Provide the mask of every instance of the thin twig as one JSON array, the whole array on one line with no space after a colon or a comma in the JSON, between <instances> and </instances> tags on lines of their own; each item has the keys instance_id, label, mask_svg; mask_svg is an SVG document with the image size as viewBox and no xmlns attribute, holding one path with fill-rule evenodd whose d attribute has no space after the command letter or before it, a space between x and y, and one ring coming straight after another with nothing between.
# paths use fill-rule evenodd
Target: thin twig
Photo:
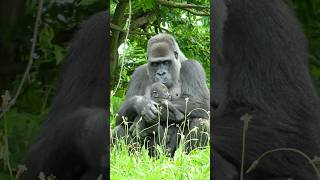
<instances>
[{"instance_id":1,"label":"thin twig","mask_svg":"<svg viewBox=\"0 0 320 180\"><path fill-rule=\"evenodd\" d=\"M114 96L118 89L120 85L122 78L122 74L124 63L125 58L126 54L126 45L128 38L130 30L131 20L132 11L131 4L131 0L129 0L129 16L127 20L128 22L128 32L127 30L124 42L124 52L122 56L121 66L119 74L119 79L116 86L115 90L110 94L113 96Z\"/></svg>"},{"instance_id":2,"label":"thin twig","mask_svg":"<svg viewBox=\"0 0 320 180\"><path fill-rule=\"evenodd\" d=\"M10 160L9 148L8 137L8 133L7 120L5 116L4 121L4 133L5 149L5 160L7 164L8 169L11 177L13 180L13 174L11 165Z\"/></svg>"},{"instance_id":3,"label":"thin twig","mask_svg":"<svg viewBox=\"0 0 320 180\"><path fill-rule=\"evenodd\" d=\"M251 115L247 113L246 114L240 117L240 120L244 122L242 138L242 146L241 163L240 176L240 180L243 180L244 176L244 169L245 153L246 137L246 133L248 129L249 123L252 118L252 115Z\"/></svg>"},{"instance_id":4,"label":"thin twig","mask_svg":"<svg viewBox=\"0 0 320 180\"><path fill-rule=\"evenodd\" d=\"M28 63L23 76L16 93L12 100L9 102L8 106L4 109L0 115L0 118L2 118L9 109L14 105L15 105L16 101L20 94L22 90L24 84L28 76L33 63L33 56L35 49L38 32L38 30L40 23L42 11L43 5L43 0L39 0L37 15L33 32L32 43L30 54L29 58Z\"/></svg>"},{"instance_id":5,"label":"thin twig","mask_svg":"<svg viewBox=\"0 0 320 180\"><path fill-rule=\"evenodd\" d=\"M262 154L259 158L252 163L246 172L246 174L250 172L258 165L259 161L268 155L275 152L286 151L293 152L298 154L305 158L310 164L312 166L318 177L320 180L320 173L317 167L311 158L303 152L297 149L291 148L278 148L266 152Z\"/></svg>"}]
</instances>

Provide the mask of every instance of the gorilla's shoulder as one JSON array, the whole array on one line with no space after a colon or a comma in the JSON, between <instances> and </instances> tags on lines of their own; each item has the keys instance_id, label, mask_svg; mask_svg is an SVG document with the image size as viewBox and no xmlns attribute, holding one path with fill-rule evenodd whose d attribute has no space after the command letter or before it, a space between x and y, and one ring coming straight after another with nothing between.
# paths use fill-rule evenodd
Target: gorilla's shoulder
<instances>
[{"instance_id":1,"label":"gorilla's shoulder","mask_svg":"<svg viewBox=\"0 0 320 180\"><path fill-rule=\"evenodd\" d=\"M194 60L186 60L181 63L180 77L181 81L189 83L193 83L191 82L194 81L195 81L203 83L203 87L206 81L206 75L203 67L198 61ZM196 83L196 82L192 82L194 83Z\"/></svg>"},{"instance_id":2,"label":"gorilla's shoulder","mask_svg":"<svg viewBox=\"0 0 320 180\"><path fill-rule=\"evenodd\" d=\"M141 80L148 77L148 73L147 68L148 68L146 64L144 64L136 68L132 75L131 74L131 79L137 80Z\"/></svg>"},{"instance_id":3,"label":"gorilla's shoulder","mask_svg":"<svg viewBox=\"0 0 320 180\"><path fill-rule=\"evenodd\" d=\"M135 79L141 77L147 77L147 66L148 65L144 64L136 68L132 75L132 79Z\"/></svg>"},{"instance_id":4,"label":"gorilla's shoulder","mask_svg":"<svg viewBox=\"0 0 320 180\"><path fill-rule=\"evenodd\" d=\"M187 61L182 61L181 66L181 71L188 71L201 70L202 72L203 68L203 67L198 61L194 60L185 60Z\"/></svg>"},{"instance_id":5,"label":"gorilla's shoulder","mask_svg":"<svg viewBox=\"0 0 320 180\"><path fill-rule=\"evenodd\" d=\"M183 63L181 63L183 67L184 66L201 66L201 65L198 61L190 59L186 60L181 62Z\"/></svg>"},{"instance_id":6,"label":"gorilla's shoulder","mask_svg":"<svg viewBox=\"0 0 320 180\"><path fill-rule=\"evenodd\" d=\"M145 64L146 65L142 65L136 68L133 74L132 74L128 90L126 97L126 99L132 96L137 95L144 95L146 87L150 84L148 75L147 70L147 65Z\"/></svg>"}]
</instances>

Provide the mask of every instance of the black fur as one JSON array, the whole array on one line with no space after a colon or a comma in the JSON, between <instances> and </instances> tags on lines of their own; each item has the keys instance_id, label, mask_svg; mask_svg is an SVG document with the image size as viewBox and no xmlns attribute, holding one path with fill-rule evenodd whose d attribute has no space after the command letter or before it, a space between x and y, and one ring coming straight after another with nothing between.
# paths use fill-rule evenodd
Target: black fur
<instances>
[{"instance_id":1,"label":"black fur","mask_svg":"<svg viewBox=\"0 0 320 180\"><path fill-rule=\"evenodd\" d=\"M312 84L308 69L307 59L308 55L307 48L307 42L300 25L293 12L283 0L238 0L222 1L218 0L213 2L215 14L214 20L216 25L223 20L223 27L222 31L216 30L214 37L223 38L215 49L215 62L212 87L213 97L211 103L213 110L213 146L215 153L214 175L217 180L239 179L241 160L243 122L239 118L246 113L252 114L253 118L250 122L246 137L245 169L264 152L277 148L294 148L302 151L312 158L320 155L320 110L319 99ZM246 175L245 179L251 180L262 179L285 179L289 178L305 180L316 180L317 176L309 163L300 155L290 152L278 152L264 158L258 165L255 170ZM223 12L221 7L226 5L227 8ZM218 29L222 27L212 27Z\"/></svg>"},{"instance_id":2,"label":"black fur","mask_svg":"<svg viewBox=\"0 0 320 180\"><path fill-rule=\"evenodd\" d=\"M47 120L44 123L37 137L31 146L27 155L26 162L27 171L23 175L22 179L30 180L37 179L38 175L42 172L47 176L52 174L61 180L96 179L102 175L106 178L107 164L107 135L109 123L106 122L107 113L106 108L108 93L108 60L107 53L108 49L107 36L109 19L107 12L102 12L95 15L83 24L81 29L74 39L68 55L65 60L59 84L53 104Z\"/></svg>"}]
</instances>

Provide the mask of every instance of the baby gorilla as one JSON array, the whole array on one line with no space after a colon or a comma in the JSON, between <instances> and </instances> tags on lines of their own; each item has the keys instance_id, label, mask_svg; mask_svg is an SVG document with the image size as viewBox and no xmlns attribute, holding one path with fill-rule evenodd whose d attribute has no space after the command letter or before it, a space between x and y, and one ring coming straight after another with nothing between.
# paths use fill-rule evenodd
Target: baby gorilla
<instances>
[{"instance_id":1,"label":"baby gorilla","mask_svg":"<svg viewBox=\"0 0 320 180\"><path fill-rule=\"evenodd\" d=\"M130 128L130 132L133 137L138 137L142 139L149 138L148 147L151 148L151 154L155 154L153 153L156 144L166 144L166 148L169 155L173 156L178 144L177 134L178 132L178 127L174 124L169 125L165 119L159 117L159 121L154 124L150 124L145 121L142 117L137 117L134 121L132 126ZM150 91L150 98L157 103L162 105L163 107L168 109L168 111L172 112L177 120L182 121L185 116L179 111L177 109L171 102L171 96L167 87L163 84L159 82L155 82L157 83L152 84ZM165 128L167 128L167 132L165 132Z\"/></svg>"}]
</instances>

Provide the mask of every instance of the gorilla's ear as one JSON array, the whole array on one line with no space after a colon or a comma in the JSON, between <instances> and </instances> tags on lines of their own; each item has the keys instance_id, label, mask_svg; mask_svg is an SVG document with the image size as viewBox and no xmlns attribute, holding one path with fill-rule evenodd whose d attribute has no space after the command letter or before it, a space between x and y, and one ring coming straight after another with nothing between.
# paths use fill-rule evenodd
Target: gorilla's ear
<instances>
[{"instance_id":1,"label":"gorilla's ear","mask_svg":"<svg viewBox=\"0 0 320 180\"><path fill-rule=\"evenodd\" d=\"M176 60L178 60L178 52L176 51L174 51L174 55Z\"/></svg>"}]
</instances>

